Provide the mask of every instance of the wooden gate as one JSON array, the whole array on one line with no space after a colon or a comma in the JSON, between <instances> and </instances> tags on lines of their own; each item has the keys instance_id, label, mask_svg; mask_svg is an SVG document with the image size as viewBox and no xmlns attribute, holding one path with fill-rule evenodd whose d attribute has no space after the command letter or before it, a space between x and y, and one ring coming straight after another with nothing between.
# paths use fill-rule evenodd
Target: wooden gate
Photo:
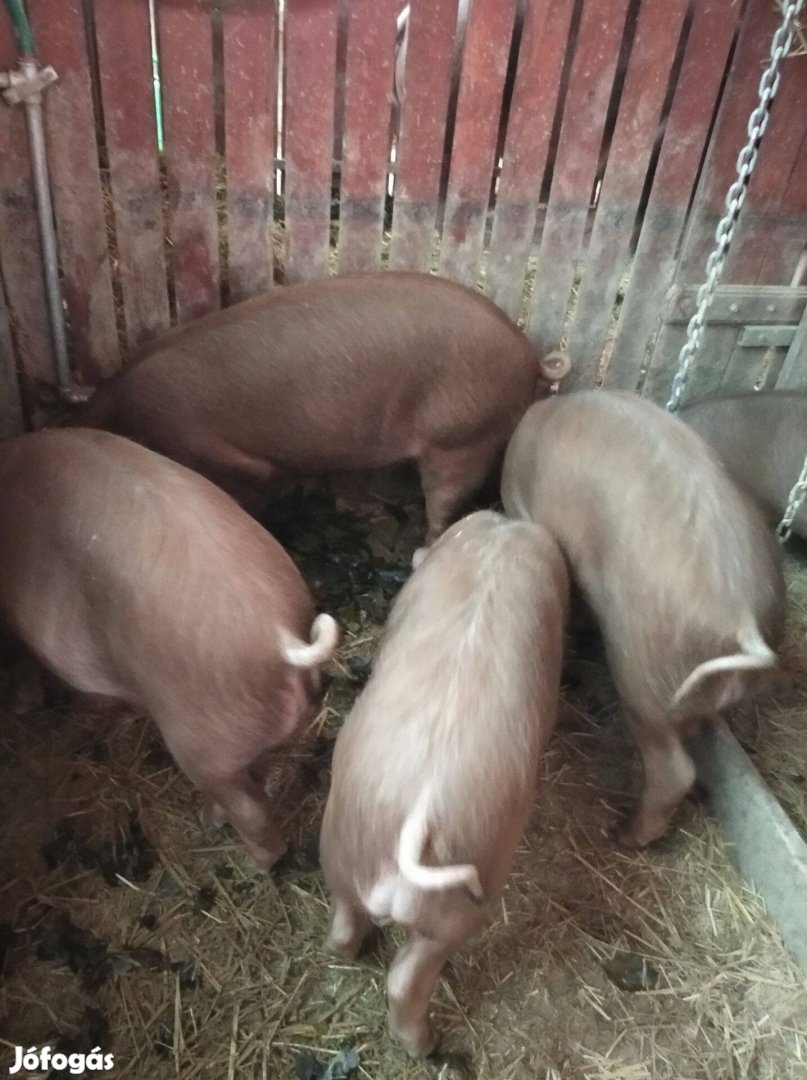
<instances>
[{"instance_id":1,"label":"wooden gate","mask_svg":"<svg viewBox=\"0 0 807 1080\"><path fill-rule=\"evenodd\" d=\"M457 0L413 0L399 129L392 101L398 0L155 0L151 19L149 0L26 0L41 63L55 66L60 80L46 92L46 128L72 366L79 381L94 384L165 328L279 283L362 269L429 269L483 289L545 349L567 344L576 363L571 388L602 383L664 399L718 218L780 11L772 0L472 0L466 24L457 26ZM784 66L781 86L724 279L692 381L692 392L807 382L804 273L807 224L807 49L801 36ZM21 424L17 391L28 411L51 378L51 356L23 108L0 103L0 424L6 432ZM0 71L17 66L11 25L0 5ZM166 147L158 149L152 64L155 37Z\"/></svg>"}]
</instances>

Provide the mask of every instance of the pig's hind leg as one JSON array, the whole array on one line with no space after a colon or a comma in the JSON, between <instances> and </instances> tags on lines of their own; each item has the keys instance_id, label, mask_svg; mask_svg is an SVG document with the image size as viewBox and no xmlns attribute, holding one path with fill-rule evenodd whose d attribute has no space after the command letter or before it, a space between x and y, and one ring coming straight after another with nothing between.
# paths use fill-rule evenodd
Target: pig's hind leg
<instances>
[{"instance_id":1,"label":"pig's hind leg","mask_svg":"<svg viewBox=\"0 0 807 1080\"><path fill-rule=\"evenodd\" d=\"M676 810L696 780L694 763L684 746L681 730L670 717L648 722L629 713L629 722L637 743L644 767L644 786L637 810L620 834L621 841L630 846L645 847L665 833Z\"/></svg>"},{"instance_id":2,"label":"pig's hind leg","mask_svg":"<svg viewBox=\"0 0 807 1080\"><path fill-rule=\"evenodd\" d=\"M430 999L445 963L454 950L444 942L431 939L412 930L409 939L398 952L389 971L387 982L390 1033L397 1038L412 1057L426 1057L435 1049L437 1037L429 1018Z\"/></svg>"},{"instance_id":3,"label":"pig's hind leg","mask_svg":"<svg viewBox=\"0 0 807 1080\"><path fill-rule=\"evenodd\" d=\"M419 461L419 470L426 504L427 530L426 545L433 543L460 514L485 482L495 465L497 449L476 444L452 449L430 448Z\"/></svg>"},{"instance_id":4,"label":"pig's hind leg","mask_svg":"<svg viewBox=\"0 0 807 1080\"><path fill-rule=\"evenodd\" d=\"M371 922L369 915L354 899L339 895L334 895L333 900L330 927L325 943L326 950L347 959L354 959L358 954L370 928Z\"/></svg>"}]
</instances>

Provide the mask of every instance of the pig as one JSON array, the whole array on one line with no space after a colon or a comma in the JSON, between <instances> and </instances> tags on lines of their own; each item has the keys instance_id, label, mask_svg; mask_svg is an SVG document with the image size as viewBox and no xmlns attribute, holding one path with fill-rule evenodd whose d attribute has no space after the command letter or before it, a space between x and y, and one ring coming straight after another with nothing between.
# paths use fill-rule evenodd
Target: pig
<instances>
[{"instance_id":1,"label":"pig","mask_svg":"<svg viewBox=\"0 0 807 1080\"><path fill-rule=\"evenodd\" d=\"M436 1036L429 1019L429 999L446 959L485 921L485 908L502 890L532 802L539 758L556 718L564 626L568 608L568 580L560 550L544 529L482 510L456 523L430 548L394 603L373 673L337 738L329 793L320 838L321 863L333 902L327 949L343 957L355 957L372 921L390 918L408 929L409 937L392 964L387 982L390 1029L412 1056L426 1056L435 1048Z\"/></svg>"},{"instance_id":2,"label":"pig","mask_svg":"<svg viewBox=\"0 0 807 1080\"><path fill-rule=\"evenodd\" d=\"M45 666L78 691L115 697L151 713L179 767L212 802L216 821L230 820L259 865L268 869L286 849L273 820L261 773L267 751L286 740L299 728L319 690L320 670L336 646L337 626L329 615L314 616L313 602L299 572L283 549L226 494L199 475L119 436L94 430L64 429L25 434L0 442L0 618Z\"/></svg>"},{"instance_id":3,"label":"pig","mask_svg":"<svg viewBox=\"0 0 807 1080\"><path fill-rule=\"evenodd\" d=\"M492 303L471 289L429 275L393 272L340 277L282 288L202 318L166 335L135 362L102 387L67 423L109 430L133 439L208 476L252 511L257 513L272 481L304 474L381 468L409 460L418 464L427 507L428 543L436 538L500 464L508 438L530 403L570 370L568 358L560 353L541 358L528 340Z\"/></svg>"},{"instance_id":4,"label":"pig","mask_svg":"<svg viewBox=\"0 0 807 1080\"><path fill-rule=\"evenodd\" d=\"M783 624L784 586L780 551L757 508L732 482L707 444L681 421L649 402L628 393L595 390L560 396L529 408L508 446L503 470L502 499L508 514L545 525L561 546L575 581L600 624L609 664L643 761L645 781L638 808L621 835L624 842L643 847L665 834L676 808L694 783L695 769L683 741L696 723L767 688Z\"/></svg>"},{"instance_id":5,"label":"pig","mask_svg":"<svg viewBox=\"0 0 807 1080\"><path fill-rule=\"evenodd\" d=\"M779 521L784 514L791 490L798 479L807 453L807 392L776 390L705 399L685 406L680 411L680 417L712 446L732 478L757 501L771 521ZM807 540L807 503L803 503L793 522L793 533Z\"/></svg>"}]
</instances>

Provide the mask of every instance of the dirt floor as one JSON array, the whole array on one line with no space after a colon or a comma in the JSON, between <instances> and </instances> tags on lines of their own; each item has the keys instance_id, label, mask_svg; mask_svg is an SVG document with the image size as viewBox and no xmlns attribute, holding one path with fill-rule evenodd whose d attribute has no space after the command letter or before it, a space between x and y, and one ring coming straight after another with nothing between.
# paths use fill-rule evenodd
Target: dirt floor
<instances>
[{"instance_id":1,"label":"dirt floor","mask_svg":"<svg viewBox=\"0 0 807 1080\"><path fill-rule=\"evenodd\" d=\"M50 684L46 706L0 713L0 944L5 966L0 991L0 1072L13 1063L12 1045L101 1048L116 1055L115 1077L135 1080L358 1077L391 1080L433 1077L544 1080L786 1080L807 1076L807 979L790 962L760 903L729 865L716 829L695 799L687 803L671 836L645 854L621 851L610 832L637 789L638 771L600 655L591 641L579 642L568 673L560 726L547 751L533 817L495 922L447 968L436 999L436 1019L444 1035L441 1057L427 1065L411 1063L386 1036L383 979L397 936L385 930L358 963L335 962L320 951L329 911L316 856L318 825L328 784L328 762L338 727L369 672L375 640L423 529L417 500L403 510L377 502L352 506L315 492L277 504L268 523L293 552L322 605L338 617L346 635L325 703L305 742L277 757L271 783L294 848L277 874L260 876L233 835L203 823L198 796L170 761L151 723L126 709L78 699ZM807 824L807 563L803 551L791 564L792 616L786 659L797 683L786 699L746 712L736 724L742 740L802 828Z\"/></svg>"}]
</instances>

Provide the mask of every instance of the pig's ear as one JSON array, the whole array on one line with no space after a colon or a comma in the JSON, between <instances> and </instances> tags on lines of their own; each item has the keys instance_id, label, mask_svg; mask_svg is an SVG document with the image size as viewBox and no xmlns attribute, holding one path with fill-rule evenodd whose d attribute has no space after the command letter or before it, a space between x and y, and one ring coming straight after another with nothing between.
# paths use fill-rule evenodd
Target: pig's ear
<instances>
[{"instance_id":1,"label":"pig's ear","mask_svg":"<svg viewBox=\"0 0 807 1080\"><path fill-rule=\"evenodd\" d=\"M559 381L567 375L571 369L571 359L568 354L560 350L556 350L546 355L539 361L542 374L545 378L551 382Z\"/></svg>"}]
</instances>

